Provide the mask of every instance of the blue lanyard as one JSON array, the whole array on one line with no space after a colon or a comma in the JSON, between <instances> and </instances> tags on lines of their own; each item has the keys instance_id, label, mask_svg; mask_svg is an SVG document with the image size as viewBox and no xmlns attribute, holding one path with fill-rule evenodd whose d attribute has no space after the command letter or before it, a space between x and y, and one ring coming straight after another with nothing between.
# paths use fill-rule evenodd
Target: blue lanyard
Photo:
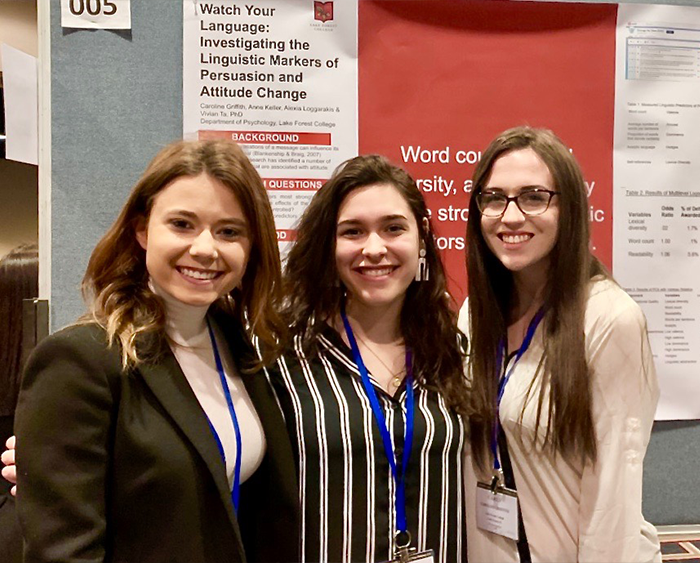
<instances>
[{"instance_id":1,"label":"blue lanyard","mask_svg":"<svg viewBox=\"0 0 700 563\"><path fill-rule=\"evenodd\" d=\"M500 425L500 406L505 390L507 384L517 364L529 347L536 331L544 315L544 308L541 308L532 319L529 325L525 336L510 368L504 376L500 380L498 384L498 390L496 410L491 444L491 448L494 460L494 470L497 472L501 470L500 460L498 454L498 436ZM496 378L500 377L505 355L505 339L500 340L497 355L497 367Z\"/></svg>"},{"instance_id":2,"label":"blue lanyard","mask_svg":"<svg viewBox=\"0 0 700 563\"><path fill-rule=\"evenodd\" d=\"M231 495L234 511L238 512L240 489L240 478L242 453L242 441L240 429L237 417L221 359L211 325L207 318L207 323L216 365L220 380L225 396L235 435L236 443L236 457L234 469L234 477ZM226 465L226 459L223 445L216 430L207 416L210 427L215 438L225 467Z\"/></svg>"},{"instance_id":3,"label":"blue lanyard","mask_svg":"<svg viewBox=\"0 0 700 563\"><path fill-rule=\"evenodd\" d=\"M355 337L343 307L341 314L345 329L353 354L354 360L360 372L363 385L368 398L380 433L382 437L385 454L390 465L396 485L396 494L395 498L397 517L397 527L400 532L407 532L406 504L405 495L405 478L413 444L415 409L414 398L412 364L412 352L406 348L406 429L402 459L402 470L400 476L396 464L396 458L384 415L378 400L377 395L361 356Z\"/></svg>"}]
</instances>

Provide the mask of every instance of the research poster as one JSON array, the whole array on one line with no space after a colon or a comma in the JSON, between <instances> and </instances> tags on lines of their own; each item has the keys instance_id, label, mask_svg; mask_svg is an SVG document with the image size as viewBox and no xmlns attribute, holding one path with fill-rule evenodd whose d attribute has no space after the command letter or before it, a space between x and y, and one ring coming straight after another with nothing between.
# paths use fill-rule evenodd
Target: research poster
<instances>
[{"instance_id":1,"label":"research poster","mask_svg":"<svg viewBox=\"0 0 700 563\"><path fill-rule=\"evenodd\" d=\"M672 6L522 2L502 0L376 0L319 2L312 0L184 1L184 135L193 139L224 135L241 143L266 181L275 212L281 248L294 238L294 225L310 198L340 162L358 153L381 153L411 172L426 198L456 306L466 297L465 234L473 170L488 142L507 127L523 124L553 129L581 163L588 191L593 251L640 304L647 316L662 392L658 419L700 418L700 285L699 230L700 136L700 9Z\"/></svg>"},{"instance_id":2,"label":"research poster","mask_svg":"<svg viewBox=\"0 0 700 563\"><path fill-rule=\"evenodd\" d=\"M358 154L357 89L357 0L318 2L303 0L252 0L248 1L214 0L183 0L183 134L186 139L230 138L241 145L264 180L276 219L277 235L283 253L295 237L294 226L313 195L341 162Z\"/></svg>"},{"instance_id":3,"label":"research poster","mask_svg":"<svg viewBox=\"0 0 700 563\"><path fill-rule=\"evenodd\" d=\"M589 193L593 243L597 255L609 266L612 259L612 161L616 6L606 5L495 1L406 0L402 1L361 1L359 21L359 51L360 151L383 153L412 172L426 198L441 251L449 272L451 292L460 304L466 295L466 278L464 262L465 234L472 175L482 152L494 136L511 126L525 124L553 129L571 148L582 166Z\"/></svg>"},{"instance_id":4,"label":"research poster","mask_svg":"<svg viewBox=\"0 0 700 563\"><path fill-rule=\"evenodd\" d=\"M616 55L616 100L615 111L613 272L617 280L643 308L647 318L657 370L660 376L662 397L657 415L661 418L699 418L700 377L700 9L684 7L620 5L618 12Z\"/></svg>"}]
</instances>

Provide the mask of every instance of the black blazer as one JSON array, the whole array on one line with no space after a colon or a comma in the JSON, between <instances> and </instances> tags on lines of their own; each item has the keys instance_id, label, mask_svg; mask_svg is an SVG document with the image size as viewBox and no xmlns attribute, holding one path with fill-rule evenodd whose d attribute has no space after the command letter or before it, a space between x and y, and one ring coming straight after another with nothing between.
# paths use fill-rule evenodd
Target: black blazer
<instances>
[{"instance_id":1,"label":"black blazer","mask_svg":"<svg viewBox=\"0 0 700 563\"><path fill-rule=\"evenodd\" d=\"M25 561L79 562L186 562L299 561L298 501L295 469L289 440L277 402L264 374L241 375L264 429L268 449L260 469L242 486L239 522L234 514L225 468L205 415L170 349L164 350L158 361L124 372L117 347L108 348L104 330L94 325L71 326L43 340L30 357L24 374L16 418L18 473L18 508L25 541ZM230 318L216 318L237 361L252 351L241 330ZM139 342L139 349L154 345L146 339Z\"/></svg>"}]
</instances>

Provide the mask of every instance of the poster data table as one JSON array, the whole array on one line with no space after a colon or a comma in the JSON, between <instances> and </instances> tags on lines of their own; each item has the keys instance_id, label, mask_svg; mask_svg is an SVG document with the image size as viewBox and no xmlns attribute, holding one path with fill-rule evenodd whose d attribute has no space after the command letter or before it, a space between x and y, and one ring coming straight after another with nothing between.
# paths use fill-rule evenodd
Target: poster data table
<instances>
[{"instance_id":1,"label":"poster data table","mask_svg":"<svg viewBox=\"0 0 700 563\"><path fill-rule=\"evenodd\" d=\"M613 272L619 282L642 307L647 317L652 347L662 383L662 397L658 415L662 418L697 417L690 400L673 400L668 393L681 397L697 387L700 372L700 20L697 9L659 6L620 6L618 16L616 97L615 114Z\"/></svg>"}]
</instances>

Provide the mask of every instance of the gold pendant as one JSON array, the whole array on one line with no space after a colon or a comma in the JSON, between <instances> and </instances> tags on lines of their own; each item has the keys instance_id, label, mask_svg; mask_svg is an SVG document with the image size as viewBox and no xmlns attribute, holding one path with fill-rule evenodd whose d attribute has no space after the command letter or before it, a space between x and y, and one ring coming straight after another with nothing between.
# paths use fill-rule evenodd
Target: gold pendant
<instances>
[{"instance_id":1,"label":"gold pendant","mask_svg":"<svg viewBox=\"0 0 700 563\"><path fill-rule=\"evenodd\" d=\"M390 382L392 387L397 388L401 385L402 381L402 378L399 376L394 376L391 380Z\"/></svg>"}]
</instances>

